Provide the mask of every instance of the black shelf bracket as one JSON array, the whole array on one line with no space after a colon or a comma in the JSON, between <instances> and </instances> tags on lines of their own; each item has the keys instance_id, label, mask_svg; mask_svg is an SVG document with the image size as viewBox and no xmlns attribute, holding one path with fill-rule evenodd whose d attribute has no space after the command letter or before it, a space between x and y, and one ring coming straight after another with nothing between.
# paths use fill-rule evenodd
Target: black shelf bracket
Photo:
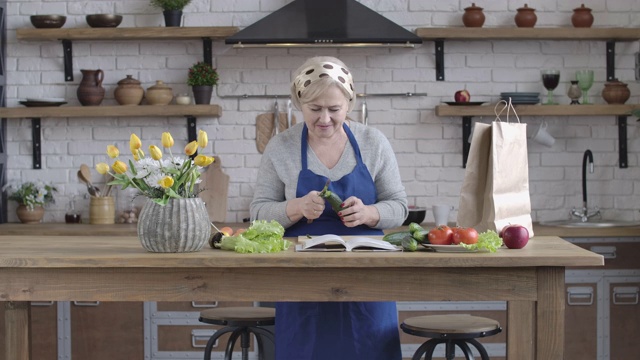
<instances>
[{"instance_id":1,"label":"black shelf bracket","mask_svg":"<svg viewBox=\"0 0 640 360\"><path fill-rule=\"evenodd\" d=\"M436 63L435 67L436 73L436 81L444 81L445 79L444 51L444 40L438 39L440 40L435 40L435 61Z\"/></svg>"},{"instance_id":2,"label":"black shelf bracket","mask_svg":"<svg viewBox=\"0 0 640 360\"><path fill-rule=\"evenodd\" d=\"M197 140L197 118L191 115L186 115L187 121L187 127L188 143L190 143ZM192 159L196 157L197 156L197 152L191 156Z\"/></svg>"},{"instance_id":3,"label":"black shelf bracket","mask_svg":"<svg viewBox=\"0 0 640 360\"><path fill-rule=\"evenodd\" d=\"M207 37L203 38L202 37L203 44L203 48L204 62L211 66L213 66L212 51L212 39Z\"/></svg>"},{"instance_id":4,"label":"black shelf bracket","mask_svg":"<svg viewBox=\"0 0 640 360\"><path fill-rule=\"evenodd\" d=\"M627 116L617 116L618 127L619 149L619 168L628 168L627 145Z\"/></svg>"},{"instance_id":5,"label":"black shelf bracket","mask_svg":"<svg viewBox=\"0 0 640 360\"><path fill-rule=\"evenodd\" d=\"M73 64L72 45L72 41L67 39L62 40L63 49L64 63L65 81L74 81L73 72Z\"/></svg>"},{"instance_id":6,"label":"black shelf bracket","mask_svg":"<svg viewBox=\"0 0 640 360\"><path fill-rule=\"evenodd\" d=\"M462 165L465 169L469 153L470 147L469 137L471 136L472 116L463 116L462 131L462 143L463 163Z\"/></svg>"},{"instance_id":7,"label":"black shelf bracket","mask_svg":"<svg viewBox=\"0 0 640 360\"><path fill-rule=\"evenodd\" d=\"M615 41L606 41L606 65L607 81L615 80Z\"/></svg>"},{"instance_id":8,"label":"black shelf bracket","mask_svg":"<svg viewBox=\"0 0 640 360\"><path fill-rule=\"evenodd\" d=\"M32 139L33 165L33 169L41 169L41 118L32 118Z\"/></svg>"}]
</instances>

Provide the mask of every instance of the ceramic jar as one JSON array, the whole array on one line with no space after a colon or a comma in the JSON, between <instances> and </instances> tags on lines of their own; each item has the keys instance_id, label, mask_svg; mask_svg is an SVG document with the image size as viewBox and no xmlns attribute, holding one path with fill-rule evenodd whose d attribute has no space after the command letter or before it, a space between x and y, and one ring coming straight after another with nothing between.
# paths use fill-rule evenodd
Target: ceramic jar
<instances>
[{"instance_id":1,"label":"ceramic jar","mask_svg":"<svg viewBox=\"0 0 640 360\"><path fill-rule=\"evenodd\" d=\"M140 84L140 82L132 77L132 75L126 75L126 78L118 81L118 85L114 92L114 96L119 105L139 105L144 97L144 90Z\"/></svg>"},{"instance_id":2,"label":"ceramic jar","mask_svg":"<svg viewBox=\"0 0 640 360\"><path fill-rule=\"evenodd\" d=\"M102 86L104 75L103 71L99 69L97 70L87 70L83 69L79 71L84 75L77 90L77 95L78 99L83 106L96 106L101 104L105 94L105 90Z\"/></svg>"},{"instance_id":3,"label":"ceramic jar","mask_svg":"<svg viewBox=\"0 0 640 360\"><path fill-rule=\"evenodd\" d=\"M190 105L191 103L191 97L187 94L179 94L176 98L175 100L177 105Z\"/></svg>"},{"instance_id":4,"label":"ceramic jar","mask_svg":"<svg viewBox=\"0 0 640 360\"><path fill-rule=\"evenodd\" d=\"M172 101L173 97L172 89L168 86L164 84L163 80L157 80L155 85L148 88L145 95L147 102L151 105L168 105Z\"/></svg>"},{"instance_id":5,"label":"ceramic jar","mask_svg":"<svg viewBox=\"0 0 640 360\"><path fill-rule=\"evenodd\" d=\"M517 9L517 13L515 17L515 22L518 27L533 27L537 21L537 17L535 13L535 8L529 8L527 4L525 4L524 7Z\"/></svg>"},{"instance_id":6,"label":"ceramic jar","mask_svg":"<svg viewBox=\"0 0 640 360\"><path fill-rule=\"evenodd\" d=\"M45 209L41 206L35 206L31 209L25 205L19 205L16 210L17 218L23 223L27 224L31 224L40 223L44 215Z\"/></svg>"},{"instance_id":7,"label":"ceramic jar","mask_svg":"<svg viewBox=\"0 0 640 360\"><path fill-rule=\"evenodd\" d=\"M603 89L602 94L603 99L609 104L623 104L629 99L630 95L630 91L627 84L614 79L614 80L606 82Z\"/></svg>"},{"instance_id":8,"label":"ceramic jar","mask_svg":"<svg viewBox=\"0 0 640 360\"><path fill-rule=\"evenodd\" d=\"M106 197L99 197L91 196L90 201L89 218L90 224L115 224L115 203L114 198L110 196Z\"/></svg>"},{"instance_id":9,"label":"ceramic jar","mask_svg":"<svg viewBox=\"0 0 640 360\"><path fill-rule=\"evenodd\" d=\"M592 10L586 7L583 3L580 7L573 10L574 12L571 18L571 21L574 27L581 28L587 28L591 27L594 21L594 18L591 12Z\"/></svg>"},{"instance_id":10,"label":"ceramic jar","mask_svg":"<svg viewBox=\"0 0 640 360\"><path fill-rule=\"evenodd\" d=\"M465 12L462 17L463 24L467 27L482 27L485 21L485 16L482 11L484 9L476 6L475 3L472 3L472 6L465 8Z\"/></svg>"}]
</instances>

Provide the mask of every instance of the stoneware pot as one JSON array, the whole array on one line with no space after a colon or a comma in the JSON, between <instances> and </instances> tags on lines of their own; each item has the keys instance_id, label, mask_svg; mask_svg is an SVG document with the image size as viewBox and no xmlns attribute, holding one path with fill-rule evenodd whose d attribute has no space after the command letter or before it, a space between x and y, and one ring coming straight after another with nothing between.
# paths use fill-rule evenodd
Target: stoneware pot
<instances>
[{"instance_id":1,"label":"stoneware pot","mask_svg":"<svg viewBox=\"0 0 640 360\"><path fill-rule=\"evenodd\" d=\"M571 21L574 27L581 28L590 28L594 21L594 17L592 14L591 9L586 7L583 3L580 7L573 10L574 12L571 18Z\"/></svg>"},{"instance_id":2,"label":"stoneware pot","mask_svg":"<svg viewBox=\"0 0 640 360\"><path fill-rule=\"evenodd\" d=\"M525 4L524 7L517 9L517 13L515 17L515 22L518 27L533 27L537 21L537 17L535 13L535 8L529 8L527 4Z\"/></svg>"},{"instance_id":3,"label":"stoneware pot","mask_svg":"<svg viewBox=\"0 0 640 360\"><path fill-rule=\"evenodd\" d=\"M485 21L485 16L482 11L484 9L476 6L475 3L472 3L472 6L465 8L465 12L462 17L463 24L467 27L482 27Z\"/></svg>"},{"instance_id":4,"label":"stoneware pot","mask_svg":"<svg viewBox=\"0 0 640 360\"><path fill-rule=\"evenodd\" d=\"M165 26L168 27L179 27L181 26L182 14L183 14L181 10L165 10L164 9L163 14L165 21Z\"/></svg>"},{"instance_id":5,"label":"stoneware pot","mask_svg":"<svg viewBox=\"0 0 640 360\"><path fill-rule=\"evenodd\" d=\"M192 86L192 90L194 95L194 99L196 104L210 104L211 98L213 91L213 86L201 85L203 86Z\"/></svg>"},{"instance_id":6,"label":"stoneware pot","mask_svg":"<svg viewBox=\"0 0 640 360\"><path fill-rule=\"evenodd\" d=\"M623 104L629 99L630 95L630 91L627 84L614 79L614 80L606 82L603 89L602 94L603 99L609 104Z\"/></svg>"},{"instance_id":7,"label":"stoneware pot","mask_svg":"<svg viewBox=\"0 0 640 360\"><path fill-rule=\"evenodd\" d=\"M90 207L89 211L90 219L89 218L90 224L115 224L115 203L114 198L110 196L106 197L98 197L92 196L90 199Z\"/></svg>"},{"instance_id":8,"label":"stoneware pot","mask_svg":"<svg viewBox=\"0 0 640 360\"><path fill-rule=\"evenodd\" d=\"M157 80L155 85L148 88L145 95L147 102L151 105L167 105L172 101L173 97L172 89L169 86L165 85L163 81Z\"/></svg>"},{"instance_id":9,"label":"stoneware pot","mask_svg":"<svg viewBox=\"0 0 640 360\"><path fill-rule=\"evenodd\" d=\"M176 96L175 100L176 104L181 105L190 105L192 101L190 96L187 94L180 94Z\"/></svg>"},{"instance_id":10,"label":"stoneware pot","mask_svg":"<svg viewBox=\"0 0 640 360\"><path fill-rule=\"evenodd\" d=\"M149 199L145 203L140 212L137 225L138 237L142 245L147 251L161 253L194 252L201 250L208 241L211 234L211 225L206 207L201 198L188 198L186 199L170 199L167 205L163 206Z\"/></svg>"},{"instance_id":11,"label":"stoneware pot","mask_svg":"<svg viewBox=\"0 0 640 360\"><path fill-rule=\"evenodd\" d=\"M45 209L41 206L34 206L33 209L29 209L29 207L25 205L19 205L16 211L17 216L20 221L25 224L29 224L40 223L44 215Z\"/></svg>"},{"instance_id":12,"label":"stoneware pot","mask_svg":"<svg viewBox=\"0 0 640 360\"><path fill-rule=\"evenodd\" d=\"M140 81L133 78L132 75L126 75L126 78L119 81L117 86L114 92L114 96L119 105L139 105L144 97L144 90L141 85Z\"/></svg>"},{"instance_id":13,"label":"stoneware pot","mask_svg":"<svg viewBox=\"0 0 640 360\"><path fill-rule=\"evenodd\" d=\"M83 69L79 71L84 75L77 90L77 95L78 99L83 106L96 106L101 104L105 94L105 90L102 86L104 75L103 71L99 69L97 70L89 70Z\"/></svg>"}]
</instances>

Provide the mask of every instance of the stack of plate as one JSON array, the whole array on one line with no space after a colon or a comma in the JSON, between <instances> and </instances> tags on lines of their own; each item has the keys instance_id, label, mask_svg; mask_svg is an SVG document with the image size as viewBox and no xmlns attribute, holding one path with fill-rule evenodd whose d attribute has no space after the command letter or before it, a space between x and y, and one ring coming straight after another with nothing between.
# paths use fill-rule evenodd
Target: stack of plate
<instances>
[{"instance_id":1,"label":"stack of plate","mask_svg":"<svg viewBox=\"0 0 640 360\"><path fill-rule=\"evenodd\" d=\"M509 101L510 97L512 104L536 104L540 102L539 93L537 92L503 92L500 94L501 100Z\"/></svg>"}]
</instances>

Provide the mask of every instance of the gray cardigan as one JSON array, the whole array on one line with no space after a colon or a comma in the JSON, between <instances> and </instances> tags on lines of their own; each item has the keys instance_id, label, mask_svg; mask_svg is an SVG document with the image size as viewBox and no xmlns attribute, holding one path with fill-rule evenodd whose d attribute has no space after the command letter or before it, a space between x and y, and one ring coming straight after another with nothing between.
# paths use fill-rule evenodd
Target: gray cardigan
<instances>
[{"instance_id":1,"label":"gray cardigan","mask_svg":"<svg viewBox=\"0 0 640 360\"><path fill-rule=\"evenodd\" d=\"M286 214L286 204L288 199L295 199L298 177L301 167L301 136L304 123L301 122L270 140L263 154L257 177L253 201L250 206L251 219L275 220L287 228L294 224ZM352 121L348 123L361 151L363 161L373 178L377 192L378 201L374 206L379 210L380 220L375 228L382 229L395 227L402 224L408 213L406 193L400 177L397 161L388 139L377 129ZM324 166L309 146L307 152L308 166L311 171L335 181L350 173L356 165L355 152L349 144L345 149L337 165L332 170Z\"/></svg>"}]
</instances>

